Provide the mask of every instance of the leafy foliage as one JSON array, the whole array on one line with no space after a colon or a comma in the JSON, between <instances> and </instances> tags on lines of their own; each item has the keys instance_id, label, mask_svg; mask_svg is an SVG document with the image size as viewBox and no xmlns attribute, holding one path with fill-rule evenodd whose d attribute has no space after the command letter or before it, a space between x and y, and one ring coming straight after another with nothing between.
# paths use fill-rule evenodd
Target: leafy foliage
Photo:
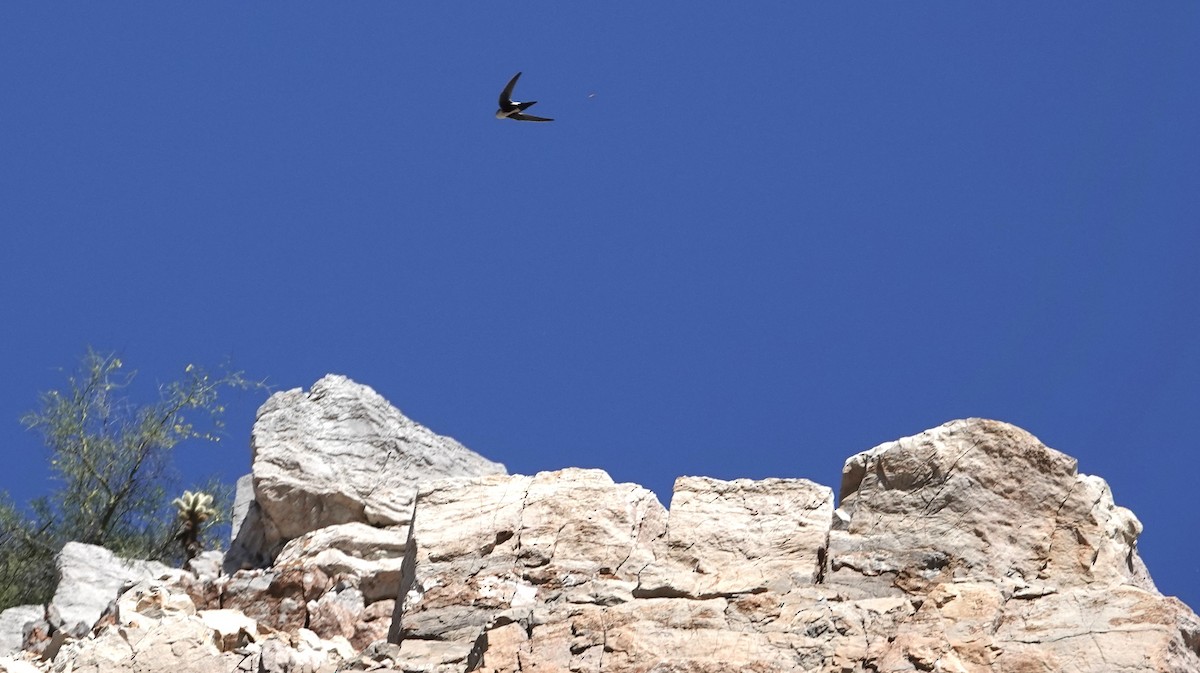
<instances>
[{"instance_id":1,"label":"leafy foliage","mask_svg":"<svg viewBox=\"0 0 1200 673\"><path fill-rule=\"evenodd\" d=\"M17 605L29 603L44 603L49 601L56 583L54 559L62 544L51 539L53 521L47 510L47 502L45 498L36 500L30 506L31 514L24 514L4 494L0 504L0 610Z\"/></svg>"},{"instance_id":2,"label":"leafy foliage","mask_svg":"<svg viewBox=\"0 0 1200 673\"><path fill-rule=\"evenodd\" d=\"M65 543L72 540L103 546L122 556L179 563L194 556L203 546L215 542L209 534L229 510L231 488L211 481L197 493L185 492L184 497L191 506L190 515L176 515L167 493L178 492L171 462L173 448L188 440L219 442L224 408L218 399L221 389L265 387L247 380L241 372L225 372L216 377L193 365L187 366L181 379L160 387L158 401L140 406L123 396L135 373L124 373L121 359L89 350L63 389L42 394L40 408L22 418L26 426L42 433L59 486L50 496L36 499L22 512L4 493L0 499L0 609L23 603L45 603L51 598L56 581L53 559Z\"/></svg>"}]
</instances>

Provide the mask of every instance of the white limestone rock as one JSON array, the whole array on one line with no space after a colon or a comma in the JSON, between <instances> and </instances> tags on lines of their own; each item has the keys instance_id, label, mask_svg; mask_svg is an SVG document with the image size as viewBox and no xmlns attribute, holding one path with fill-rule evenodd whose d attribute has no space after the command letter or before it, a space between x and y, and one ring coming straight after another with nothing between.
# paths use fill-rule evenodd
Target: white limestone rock
<instances>
[{"instance_id":1,"label":"white limestone rock","mask_svg":"<svg viewBox=\"0 0 1200 673\"><path fill-rule=\"evenodd\" d=\"M208 550L200 553L184 565L199 581L213 581L222 574L222 568L225 554L218 550Z\"/></svg>"},{"instance_id":2,"label":"white limestone rock","mask_svg":"<svg viewBox=\"0 0 1200 673\"><path fill-rule=\"evenodd\" d=\"M317 566L334 581L347 580L360 590L366 603L395 598L400 588L401 574L409 531L407 526L376 528L360 522L330 526L307 533L288 542L275 560L274 568L305 567Z\"/></svg>"},{"instance_id":3,"label":"white limestone rock","mask_svg":"<svg viewBox=\"0 0 1200 673\"><path fill-rule=\"evenodd\" d=\"M1020 428L996 421L970 419L951 422L915 436L886 443L847 459L843 473L840 514L846 522L831 534L830 582L872 595L918 590L944 581L1010 577L1016 586L1052 584L1060 586L1125 583L1154 590L1135 547L1142 526L1129 510L1115 506L1109 488L1101 478L1077 474L1075 459L1049 448Z\"/></svg>"},{"instance_id":4,"label":"white limestone rock","mask_svg":"<svg viewBox=\"0 0 1200 673\"><path fill-rule=\"evenodd\" d=\"M346 522L306 532L291 540L271 567L226 576L140 582L117 601L120 619L102 618L93 637L73 640L58 632L43 670L195 673L368 671L514 673L534 670L621 673L944 671L964 673L1051 671L1146 673L1200 671L1200 618L1178 600L1158 595L1136 553L1137 519L1114 503L1104 480L1075 473L1075 462L1007 424L969 418L849 458L837 511L830 490L802 479L722 480L692 477L678 479L669 513L650 492L634 484L616 484L600 470L569 469L530 476L491 475L421 482L411 525ZM393 592L395 597L371 601L366 596L367 577Z\"/></svg>"},{"instance_id":5,"label":"white limestone rock","mask_svg":"<svg viewBox=\"0 0 1200 673\"><path fill-rule=\"evenodd\" d=\"M780 479L724 481L705 477L681 477L676 481L668 518L666 556L640 574L639 594L703 598L755 592L765 589L780 593L821 580L833 509L832 489L803 479Z\"/></svg>"},{"instance_id":6,"label":"white limestone rock","mask_svg":"<svg viewBox=\"0 0 1200 673\"><path fill-rule=\"evenodd\" d=\"M212 631L213 638L220 651L227 652L243 647L257 639L258 629L257 622L240 611L231 609L201 610L196 613L201 622Z\"/></svg>"},{"instance_id":7,"label":"white limestone rock","mask_svg":"<svg viewBox=\"0 0 1200 673\"><path fill-rule=\"evenodd\" d=\"M266 532L261 510L255 498L253 474L247 474L239 478L236 484L235 497L232 513L231 539L230 547L223 560L223 569L226 574L231 574L239 570L266 567L270 562Z\"/></svg>"},{"instance_id":8,"label":"white limestone rock","mask_svg":"<svg viewBox=\"0 0 1200 673\"><path fill-rule=\"evenodd\" d=\"M0 656L0 673L43 673L38 667L24 660Z\"/></svg>"},{"instance_id":9,"label":"white limestone rock","mask_svg":"<svg viewBox=\"0 0 1200 673\"><path fill-rule=\"evenodd\" d=\"M433 640L408 639L400 646L400 650L395 657L380 657L374 661L388 664L390 668L394 666L394 670L417 671L432 673L458 673L467 669L465 665L472 653L472 645ZM366 670L371 670L369 663Z\"/></svg>"},{"instance_id":10,"label":"white limestone rock","mask_svg":"<svg viewBox=\"0 0 1200 673\"><path fill-rule=\"evenodd\" d=\"M634 484L615 484L604 471L572 469L529 476L493 476L428 483L421 486L410 552L400 597L402 617L388 637L393 642L416 637L470 644L495 617L509 610L528 612L538 606L559 601L582 604L629 600L639 574L664 547L665 511L652 492Z\"/></svg>"},{"instance_id":11,"label":"white limestone rock","mask_svg":"<svg viewBox=\"0 0 1200 673\"><path fill-rule=\"evenodd\" d=\"M41 620L45 612L45 607L41 605L24 605L13 607L0 612L0 656L10 654L19 651L22 645L24 628L27 623Z\"/></svg>"},{"instance_id":12,"label":"white limestone rock","mask_svg":"<svg viewBox=\"0 0 1200 673\"><path fill-rule=\"evenodd\" d=\"M238 478L235 487L235 494L231 514L231 526L230 537L231 541L237 540L240 531L250 515L252 507L255 507L253 483L253 474L245 474Z\"/></svg>"},{"instance_id":13,"label":"white limestone rock","mask_svg":"<svg viewBox=\"0 0 1200 673\"><path fill-rule=\"evenodd\" d=\"M633 484L616 484L602 471L571 469L529 476L491 477L429 484L421 488L413 527L412 572L402 597L401 617L390 639L402 645L404 670L448 670L517 671L541 666L553 670L605 671L683 670L795 670L819 660L811 637L796 635L786 617L764 614L789 604L793 613L818 600L824 550L833 510L831 490L804 480L726 481L700 478L678 479L670 516L649 492ZM446 659L446 652L467 652L467 660ZM813 592L801 598L787 598L799 591Z\"/></svg>"},{"instance_id":14,"label":"white limestone rock","mask_svg":"<svg viewBox=\"0 0 1200 673\"><path fill-rule=\"evenodd\" d=\"M171 614L188 616L196 614L196 608L190 597L177 586L171 586L155 580L143 580L124 591L117 600L117 611L120 623L141 628L147 627Z\"/></svg>"},{"instance_id":15,"label":"white limestone rock","mask_svg":"<svg viewBox=\"0 0 1200 673\"><path fill-rule=\"evenodd\" d=\"M445 477L462 477L505 473L504 467L473 452L451 438L440 436L407 418L372 389L341 376L329 375L316 382L308 392L298 389L273 394L261 407L251 435L255 499L263 517L265 553L272 558L282 543L326 526L355 522L380 526L408 524L418 483Z\"/></svg>"},{"instance_id":16,"label":"white limestone rock","mask_svg":"<svg viewBox=\"0 0 1200 673\"><path fill-rule=\"evenodd\" d=\"M964 634L964 640L975 632L986 632L994 625L999 626L994 635L997 651L995 671L1033 670L1035 665L1047 670L1114 671L1200 671L1200 619L1180 601L1130 584L1101 587L1094 584L1032 600L1011 600L1003 604L1003 610L993 611L988 620L971 621L954 614L954 630Z\"/></svg>"},{"instance_id":17,"label":"white limestone rock","mask_svg":"<svg viewBox=\"0 0 1200 673\"><path fill-rule=\"evenodd\" d=\"M122 559L103 547L73 542L65 544L57 559L59 581L51 605L57 609L69 630L80 622L90 629L108 605L117 598L127 583L182 576L185 572L153 561Z\"/></svg>"},{"instance_id":18,"label":"white limestone rock","mask_svg":"<svg viewBox=\"0 0 1200 673\"><path fill-rule=\"evenodd\" d=\"M75 640L68 639L53 657L52 670L56 672L115 673L225 673L232 671L257 671L261 673L333 673L355 653L348 640L340 636L325 640L302 626L295 626L283 632L263 625L237 609L193 610L189 598L179 584L143 582L123 593L119 600L121 620L98 627L94 636Z\"/></svg>"},{"instance_id":19,"label":"white limestone rock","mask_svg":"<svg viewBox=\"0 0 1200 673\"><path fill-rule=\"evenodd\" d=\"M848 460L841 509L834 511L830 489L802 480L731 481L681 477L668 513L632 485L614 484L601 472L580 470L427 484L420 490L399 609L400 617L388 639L401 645L395 670L512 673L537 669L606 672L754 670L865 673L869 671L957 671L962 673L1048 670L1148 672L1200 670L1200 619L1184 605L1155 591L1136 554L1137 519L1114 503L1102 479L1076 474L1074 460L1047 448L1013 425L972 419L960 421L858 455Z\"/></svg>"},{"instance_id":20,"label":"white limestone rock","mask_svg":"<svg viewBox=\"0 0 1200 673\"><path fill-rule=\"evenodd\" d=\"M95 638L67 642L54 659L54 670L76 673L132 673L136 672L189 673L215 673L219 671L234 671L243 657L233 653L222 653L215 643L212 630L195 616L174 615L169 618L149 621L142 626L109 627Z\"/></svg>"}]
</instances>

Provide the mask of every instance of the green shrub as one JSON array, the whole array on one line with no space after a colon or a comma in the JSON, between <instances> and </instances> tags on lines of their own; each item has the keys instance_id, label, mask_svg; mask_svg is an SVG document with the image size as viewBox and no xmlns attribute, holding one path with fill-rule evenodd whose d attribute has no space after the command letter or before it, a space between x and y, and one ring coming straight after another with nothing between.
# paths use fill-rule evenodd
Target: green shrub
<instances>
[{"instance_id":1,"label":"green shrub","mask_svg":"<svg viewBox=\"0 0 1200 673\"><path fill-rule=\"evenodd\" d=\"M179 564L215 542L210 534L229 509L231 488L211 480L195 493L185 492L190 514L178 514L167 493L179 493L171 462L174 447L188 440L219 442L224 409L218 397L222 388L264 388L235 371L213 376L190 364L179 380L160 387L158 401L139 405L122 395L135 374L122 372L123 362L113 354L103 355L89 349L76 373L68 377L66 388L42 394L40 408L21 419L27 427L41 432L58 486L50 495L33 500L25 509L18 508L5 493L0 493L0 610L19 604L49 602L56 583L54 558L67 541L77 541L106 547L121 556Z\"/></svg>"}]
</instances>

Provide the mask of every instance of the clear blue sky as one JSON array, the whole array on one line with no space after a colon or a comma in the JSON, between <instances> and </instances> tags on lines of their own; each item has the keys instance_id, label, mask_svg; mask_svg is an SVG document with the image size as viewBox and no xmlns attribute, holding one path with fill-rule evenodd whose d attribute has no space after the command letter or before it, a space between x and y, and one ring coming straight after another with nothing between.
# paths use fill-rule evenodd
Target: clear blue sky
<instances>
[{"instance_id":1,"label":"clear blue sky","mask_svg":"<svg viewBox=\"0 0 1200 673\"><path fill-rule=\"evenodd\" d=\"M331 371L373 386L410 416L519 472L590 465L654 489L666 503L676 475L805 477L836 487L847 455L958 417L983 416L1017 423L1103 478L1146 526L1141 549L1161 589L1200 607L1196 419L1200 409L1200 85L1200 3L762 3L705 7L703 3L363 3L3 3L0 9L0 337L5 366L0 395L0 485L20 501L49 489L40 440L17 422L89 346L119 352L147 385L175 378L189 361L212 365L224 359L280 388L306 386ZM231 480L249 469L248 433L261 394L232 397L224 445L190 447L179 456L186 476L216 471ZM553 124L495 120L498 92L516 71L525 71L516 93Z\"/></svg>"}]
</instances>

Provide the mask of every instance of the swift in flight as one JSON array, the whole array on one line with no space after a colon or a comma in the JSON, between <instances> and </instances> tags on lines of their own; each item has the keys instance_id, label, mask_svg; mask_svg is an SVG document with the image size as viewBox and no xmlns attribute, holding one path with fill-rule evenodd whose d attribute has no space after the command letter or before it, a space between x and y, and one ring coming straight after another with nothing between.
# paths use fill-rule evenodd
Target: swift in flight
<instances>
[{"instance_id":1,"label":"swift in flight","mask_svg":"<svg viewBox=\"0 0 1200 673\"><path fill-rule=\"evenodd\" d=\"M507 118L522 121L546 122L553 121L553 119L524 114L524 110L535 104L537 101L521 102L512 100L512 93L516 83L522 73L518 72L509 82L499 97L499 108L495 115L499 119Z\"/></svg>"}]
</instances>

